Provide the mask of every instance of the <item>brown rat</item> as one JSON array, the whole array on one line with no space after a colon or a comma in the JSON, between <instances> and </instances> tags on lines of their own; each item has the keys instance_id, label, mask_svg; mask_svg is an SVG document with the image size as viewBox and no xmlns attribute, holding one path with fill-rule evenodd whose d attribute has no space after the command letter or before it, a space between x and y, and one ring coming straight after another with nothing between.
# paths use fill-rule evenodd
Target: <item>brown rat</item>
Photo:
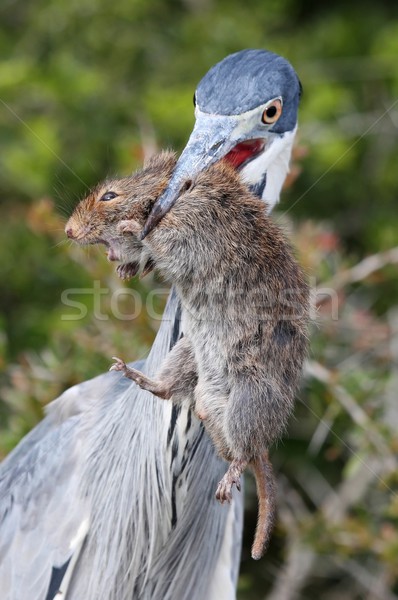
<instances>
[{"instance_id":1,"label":"brown rat","mask_svg":"<svg viewBox=\"0 0 398 600\"><path fill-rule=\"evenodd\" d=\"M269 446L282 435L291 412L307 348L307 329L309 306L309 291L300 268L280 230L266 213L264 203L252 195L229 166L219 163L188 182L173 208L141 243L138 238L152 203L167 184L175 160L171 154L161 154L148 163L147 168L135 175L100 186L99 191L80 203L66 226L68 236L82 243L106 243L110 257L122 261L122 276L137 272L139 264L155 265L175 286L182 303L182 323L184 334L167 356L156 378L151 379L117 359L113 369L122 371L144 389L177 403L189 399L197 415L203 422L221 457L231 464L218 486L216 496L222 502L230 500L233 485L239 486L240 475L249 464L254 470L259 500L259 515L252 555L256 559L261 557L269 540L275 514L275 484L268 453Z\"/></svg>"}]
</instances>

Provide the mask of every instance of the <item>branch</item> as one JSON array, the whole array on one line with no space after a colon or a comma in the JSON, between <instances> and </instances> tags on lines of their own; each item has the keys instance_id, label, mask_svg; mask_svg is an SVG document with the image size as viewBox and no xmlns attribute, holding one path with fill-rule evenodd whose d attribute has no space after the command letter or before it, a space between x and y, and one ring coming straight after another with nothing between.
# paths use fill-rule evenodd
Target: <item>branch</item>
<instances>
[{"instance_id":1,"label":"branch","mask_svg":"<svg viewBox=\"0 0 398 600\"><path fill-rule=\"evenodd\" d=\"M313 377L328 386L332 391L335 397L350 416L353 421L362 428L365 429L370 440L380 453L386 455L390 455L390 450L383 438L376 430L372 421L366 413L344 387L337 383L334 373L316 361L310 359L306 364L305 373Z\"/></svg>"},{"instance_id":2,"label":"branch","mask_svg":"<svg viewBox=\"0 0 398 600\"><path fill-rule=\"evenodd\" d=\"M362 260L357 265L338 274L329 281L323 284L322 287L328 287L337 290L344 288L346 285L355 283L363 280L373 273L390 264L394 264L398 263L398 247L395 247L386 251L369 256ZM323 298L317 302L317 306L321 305L326 300Z\"/></svg>"}]
</instances>

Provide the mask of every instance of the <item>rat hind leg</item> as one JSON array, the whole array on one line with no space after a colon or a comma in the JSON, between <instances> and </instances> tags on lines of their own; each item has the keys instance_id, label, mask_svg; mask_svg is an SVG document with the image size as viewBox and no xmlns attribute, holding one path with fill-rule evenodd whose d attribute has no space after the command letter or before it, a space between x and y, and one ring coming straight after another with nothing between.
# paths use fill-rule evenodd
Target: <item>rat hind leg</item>
<instances>
[{"instance_id":1,"label":"rat hind leg","mask_svg":"<svg viewBox=\"0 0 398 600\"><path fill-rule=\"evenodd\" d=\"M132 380L143 389L146 390L163 399L170 399L171 395L170 389L161 381L157 381L148 377L142 372L127 366L123 360L117 357L113 357L115 363L110 368L111 371L121 371L128 378Z\"/></svg>"},{"instance_id":2,"label":"rat hind leg","mask_svg":"<svg viewBox=\"0 0 398 600\"><path fill-rule=\"evenodd\" d=\"M133 368L128 367L123 360L114 357L115 362L110 369L123 372L125 376L132 380L143 389L144 389L163 399L171 399L175 403L181 403L188 398L192 401L193 393L197 383L197 368L192 346L187 337L182 337L175 345L166 358L158 374L153 379L143 373Z\"/></svg>"}]
</instances>

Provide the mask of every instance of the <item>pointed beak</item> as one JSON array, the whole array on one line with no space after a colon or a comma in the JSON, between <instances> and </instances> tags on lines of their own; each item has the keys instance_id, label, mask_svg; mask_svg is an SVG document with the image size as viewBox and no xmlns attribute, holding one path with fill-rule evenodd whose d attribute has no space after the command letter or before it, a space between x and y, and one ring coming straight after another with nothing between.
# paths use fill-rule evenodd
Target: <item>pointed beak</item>
<instances>
[{"instance_id":1,"label":"pointed beak","mask_svg":"<svg viewBox=\"0 0 398 600\"><path fill-rule=\"evenodd\" d=\"M226 156L239 141L234 134L238 124L236 116L222 116L203 114L198 114L194 129L184 150L179 159L166 191L159 198L155 203L141 235L143 240L172 207L176 201L183 185L187 179L191 179L211 165Z\"/></svg>"}]
</instances>

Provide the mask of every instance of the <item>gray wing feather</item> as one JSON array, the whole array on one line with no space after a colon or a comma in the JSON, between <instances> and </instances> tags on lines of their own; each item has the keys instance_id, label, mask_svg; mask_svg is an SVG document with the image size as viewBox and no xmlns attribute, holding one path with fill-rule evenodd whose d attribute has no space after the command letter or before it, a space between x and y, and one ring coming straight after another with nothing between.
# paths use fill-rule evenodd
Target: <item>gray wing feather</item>
<instances>
[{"instance_id":1,"label":"gray wing feather","mask_svg":"<svg viewBox=\"0 0 398 600\"><path fill-rule=\"evenodd\" d=\"M78 425L78 419L75 415L65 422L55 426L47 416L47 422L40 427L43 436L40 441L32 436L3 466L0 482L0 586L2 597L8 600L20 600L24 598L45 598L53 567L61 564L69 558L72 552L70 545L83 517L83 504L79 506L79 496L77 486L78 478L74 470L76 463L76 455L74 451L74 439ZM76 497L76 505L71 511L71 500Z\"/></svg>"},{"instance_id":2,"label":"gray wing feather","mask_svg":"<svg viewBox=\"0 0 398 600\"><path fill-rule=\"evenodd\" d=\"M66 600L130 600L134 598L149 600L221 598L211 582L223 580L227 591L222 598L233 600L240 554L240 533L242 510L242 497L238 493L231 507L219 506L214 497L217 482L225 470L225 465L217 456L202 426L185 407L177 408L152 396L113 371L71 388L50 405L46 418L21 443L4 462L0 474L0 589L5 600L46 600L53 567L60 567L79 551L68 590ZM149 373L154 373L179 334L178 300L172 295L156 340L144 368ZM230 566L224 559L229 546Z\"/></svg>"}]
</instances>

